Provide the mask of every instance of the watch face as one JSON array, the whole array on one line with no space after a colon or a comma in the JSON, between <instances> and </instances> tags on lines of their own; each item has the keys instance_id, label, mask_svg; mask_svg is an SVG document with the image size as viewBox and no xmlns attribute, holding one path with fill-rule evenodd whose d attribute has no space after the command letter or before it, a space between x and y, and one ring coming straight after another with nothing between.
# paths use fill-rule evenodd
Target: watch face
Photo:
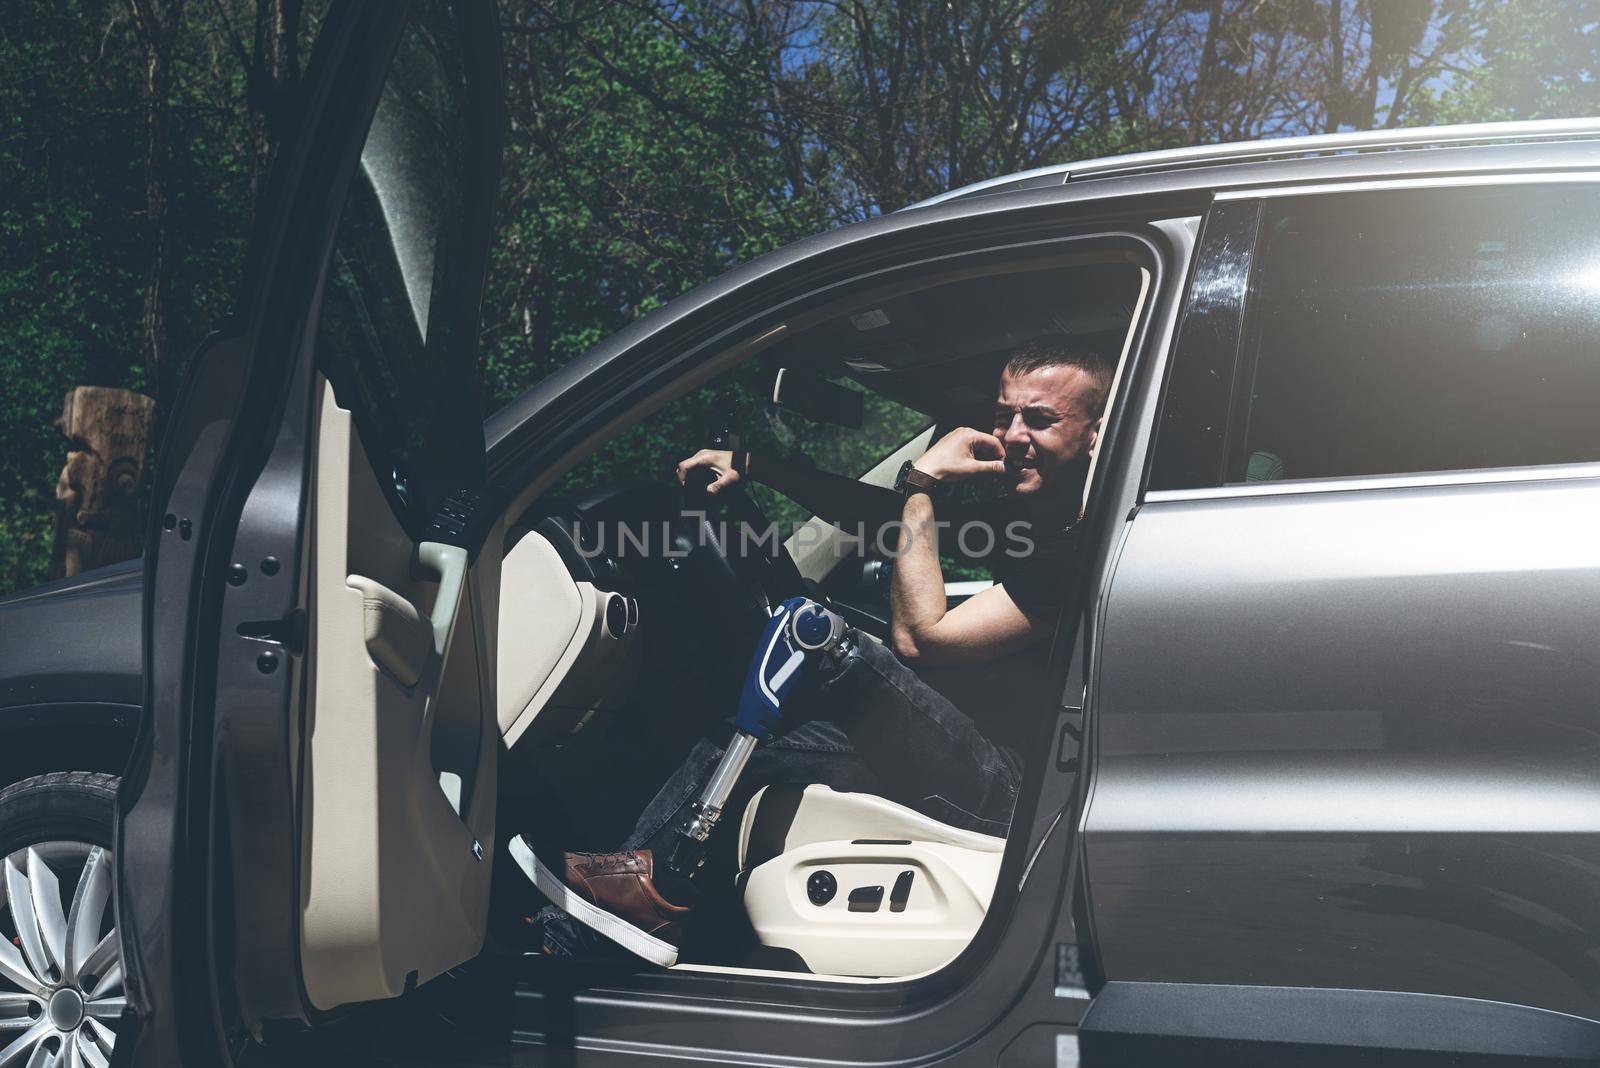
<instances>
[{"instance_id":1,"label":"watch face","mask_svg":"<svg viewBox=\"0 0 1600 1068\"><path fill-rule=\"evenodd\" d=\"M913 466L913 461L908 460L903 463L897 475L893 488L896 493L904 493L908 474Z\"/></svg>"}]
</instances>

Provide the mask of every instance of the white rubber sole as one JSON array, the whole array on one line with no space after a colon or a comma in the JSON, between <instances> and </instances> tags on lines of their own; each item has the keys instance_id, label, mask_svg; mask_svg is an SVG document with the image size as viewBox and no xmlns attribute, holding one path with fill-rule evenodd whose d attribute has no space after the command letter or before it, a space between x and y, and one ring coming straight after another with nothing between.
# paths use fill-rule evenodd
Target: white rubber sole
<instances>
[{"instance_id":1,"label":"white rubber sole","mask_svg":"<svg viewBox=\"0 0 1600 1068\"><path fill-rule=\"evenodd\" d=\"M630 923L596 906L573 891L541 862L520 835L509 841L509 854L540 893L578 922L602 935L633 954L663 967L671 967L677 963L678 951L672 944L648 934Z\"/></svg>"}]
</instances>

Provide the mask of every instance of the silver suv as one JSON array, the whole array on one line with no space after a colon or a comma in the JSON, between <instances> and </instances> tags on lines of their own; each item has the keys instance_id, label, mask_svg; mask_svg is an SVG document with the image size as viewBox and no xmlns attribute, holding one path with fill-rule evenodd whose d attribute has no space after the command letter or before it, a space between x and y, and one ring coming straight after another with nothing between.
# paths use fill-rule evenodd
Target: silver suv
<instances>
[{"instance_id":1,"label":"silver suv","mask_svg":"<svg viewBox=\"0 0 1600 1068\"><path fill-rule=\"evenodd\" d=\"M498 160L498 43L486 9L348 5L326 24L298 149L286 152L234 325L197 357L162 451L142 600L144 719L118 796L115 913L123 960L103 959L107 851L69 872L32 846L11 857L0 964L0 1063L99 1062L206 1065L278 1055L392 1063L1109 1064L1588 1064L1600 1056L1600 148L1600 119L1345 134L1117 157L1002 178L772 253L678 299L557 372L478 426L475 343ZM782 803L752 800L742 818L727 912L757 955L654 964L558 960L516 940L538 903L504 852L514 833L588 827L627 768L661 769L634 697L696 716L719 606L802 593L830 602L869 635L885 623L878 560L823 564L788 544L784 566L751 570L718 547L669 566L591 556L558 533L617 516L654 521L672 492L628 482L557 502L557 479L701 384L754 367L831 376L914 430L850 476L885 487L914 443L986 406L994 353L1046 328L1096 340L1118 365L1074 540L1077 560L1008 835L979 836L826 782ZM903 908L848 909L844 889L895 870L918 872ZM7 637L8 678L49 676L45 652L23 664ZM52 600L37 596L8 610L13 634ZM807 879L825 866L840 893L807 901Z\"/></svg>"}]
</instances>

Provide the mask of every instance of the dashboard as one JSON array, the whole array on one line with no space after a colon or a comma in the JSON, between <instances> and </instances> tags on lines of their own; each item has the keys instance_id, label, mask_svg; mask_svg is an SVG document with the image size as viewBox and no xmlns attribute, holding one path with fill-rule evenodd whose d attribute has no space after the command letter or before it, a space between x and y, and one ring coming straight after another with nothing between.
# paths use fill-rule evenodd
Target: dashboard
<instances>
[{"instance_id":1,"label":"dashboard","mask_svg":"<svg viewBox=\"0 0 1600 1068\"><path fill-rule=\"evenodd\" d=\"M587 536L580 516L546 515L509 535L502 562L497 676L498 724L508 748L526 739L530 744L555 745L623 706L637 680L640 664L641 608L620 561Z\"/></svg>"}]
</instances>

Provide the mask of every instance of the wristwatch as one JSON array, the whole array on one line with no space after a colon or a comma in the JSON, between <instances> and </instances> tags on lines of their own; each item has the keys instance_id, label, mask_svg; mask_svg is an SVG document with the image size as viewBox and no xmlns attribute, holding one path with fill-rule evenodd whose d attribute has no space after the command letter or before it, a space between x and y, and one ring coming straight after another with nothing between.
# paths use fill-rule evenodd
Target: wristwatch
<instances>
[{"instance_id":1,"label":"wristwatch","mask_svg":"<svg viewBox=\"0 0 1600 1068\"><path fill-rule=\"evenodd\" d=\"M913 461L908 460L901 466L893 486L895 492L907 497L914 492L924 492L936 500L943 487L941 480L916 468Z\"/></svg>"}]
</instances>

